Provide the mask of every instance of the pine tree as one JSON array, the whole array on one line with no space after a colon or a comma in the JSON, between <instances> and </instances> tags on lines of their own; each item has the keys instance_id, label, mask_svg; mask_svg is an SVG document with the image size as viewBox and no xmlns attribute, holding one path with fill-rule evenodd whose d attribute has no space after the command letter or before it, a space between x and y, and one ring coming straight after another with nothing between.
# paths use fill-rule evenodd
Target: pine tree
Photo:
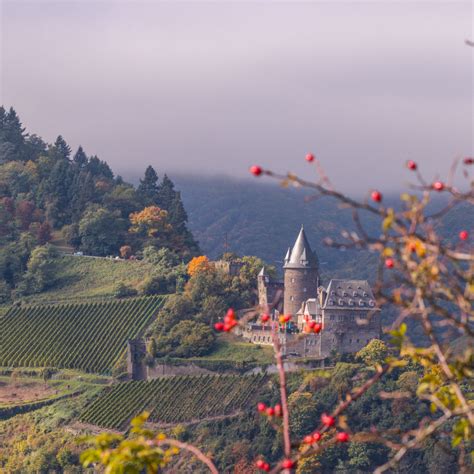
<instances>
[{"instance_id":1,"label":"pine tree","mask_svg":"<svg viewBox=\"0 0 474 474\"><path fill-rule=\"evenodd\" d=\"M170 178L165 174L161 183L158 187L158 204L162 209L170 210L176 197L177 193L174 188L174 184Z\"/></svg>"},{"instance_id":2,"label":"pine tree","mask_svg":"<svg viewBox=\"0 0 474 474\"><path fill-rule=\"evenodd\" d=\"M71 153L71 148L63 138L60 134L56 140L52 149L52 153L53 155L56 159L60 159L69 160Z\"/></svg>"},{"instance_id":3,"label":"pine tree","mask_svg":"<svg viewBox=\"0 0 474 474\"><path fill-rule=\"evenodd\" d=\"M114 177L113 172L105 161L102 161L95 155L89 159L89 161L85 167L87 171L91 173L93 177L101 177L107 179L113 179Z\"/></svg>"},{"instance_id":4,"label":"pine tree","mask_svg":"<svg viewBox=\"0 0 474 474\"><path fill-rule=\"evenodd\" d=\"M153 167L149 165L146 169L143 179L140 179L140 183L137 189L137 193L141 201L144 206L157 205L158 203L159 186L158 185L158 176L156 172Z\"/></svg>"},{"instance_id":5,"label":"pine tree","mask_svg":"<svg viewBox=\"0 0 474 474\"><path fill-rule=\"evenodd\" d=\"M25 160L25 149L24 151L26 133L24 133L25 129L22 125L17 114L13 108L10 108L8 112L2 107L0 107L0 163L15 160Z\"/></svg>"},{"instance_id":6,"label":"pine tree","mask_svg":"<svg viewBox=\"0 0 474 474\"><path fill-rule=\"evenodd\" d=\"M87 156L84 151L82 147L83 146L79 146L73 158L73 162L80 168L84 168L88 161L88 160Z\"/></svg>"}]
</instances>

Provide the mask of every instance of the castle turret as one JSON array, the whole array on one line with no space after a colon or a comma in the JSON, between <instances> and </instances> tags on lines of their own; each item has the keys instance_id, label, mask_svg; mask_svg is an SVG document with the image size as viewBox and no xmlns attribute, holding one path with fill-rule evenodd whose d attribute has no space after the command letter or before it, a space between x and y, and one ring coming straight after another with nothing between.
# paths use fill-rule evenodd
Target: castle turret
<instances>
[{"instance_id":1,"label":"castle turret","mask_svg":"<svg viewBox=\"0 0 474 474\"><path fill-rule=\"evenodd\" d=\"M316 297L317 291L319 284L319 266L316 254L312 251L302 226L298 236L293 247L288 250L284 263L284 313L295 315L300 308L303 302L310 298Z\"/></svg>"}]
</instances>

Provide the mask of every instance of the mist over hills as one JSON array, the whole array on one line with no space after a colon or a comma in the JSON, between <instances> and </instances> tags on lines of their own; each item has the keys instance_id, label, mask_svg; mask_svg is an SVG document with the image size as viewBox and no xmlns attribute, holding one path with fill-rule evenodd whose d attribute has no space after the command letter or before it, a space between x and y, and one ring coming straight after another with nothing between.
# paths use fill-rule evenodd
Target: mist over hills
<instances>
[{"instance_id":1,"label":"mist over hills","mask_svg":"<svg viewBox=\"0 0 474 474\"><path fill-rule=\"evenodd\" d=\"M224 252L226 240L228 249L241 255L257 255L280 270L287 248L293 244L302 223L313 248L320 260L322 278L326 284L328 278L358 278L374 281L377 261L377 256L366 251L339 250L326 246L323 241L326 236L341 241L341 230L355 230L350 209L344 208L332 198L305 199L312 194L307 190L280 187L277 183L265 179L241 180L223 176L214 177L183 175L173 175L172 178L181 194L189 219L189 226L200 246L203 253L215 259ZM462 206L450 211L443 220L442 227L437 229L441 235L455 237L461 228L472 229L474 225L474 216ZM376 236L380 231L379 225L372 216L361 215L365 227L370 234ZM400 206L399 196L395 194L391 196L384 196L385 205ZM433 208L441 206L442 202L433 195ZM139 180L131 178L134 183Z\"/></svg>"},{"instance_id":2,"label":"mist over hills","mask_svg":"<svg viewBox=\"0 0 474 474\"><path fill-rule=\"evenodd\" d=\"M318 255L321 266L322 277L355 277L372 279L377 258L367 252L341 251L327 247L323 242L324 237L338 238L343 229L352 227L351 211L340 207L335 201L327 198L305 201L309 195L308 191L284 188L277 184L263 181L238 180L227 177L214 177L173 175L172 178L181 194L189 219L189 226L204 253L212 258L216 258L224 252L227 244L228 250L241 255L256 255L280 269L286 251L294 242L300 228L303 223L313 249ZM373 232L377 231L374 221L366 218L367 227Z\"/></svg>"}]
</instances>

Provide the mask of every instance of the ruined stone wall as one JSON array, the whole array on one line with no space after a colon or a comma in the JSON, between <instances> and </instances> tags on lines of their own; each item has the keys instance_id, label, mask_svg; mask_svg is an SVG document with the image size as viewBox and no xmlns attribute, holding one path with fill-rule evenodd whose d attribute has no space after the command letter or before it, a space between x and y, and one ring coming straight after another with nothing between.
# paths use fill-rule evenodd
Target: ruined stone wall
<instances>
[{"instance_id":1,"label":"ruined stone wall","mask_svg":"<svg viewBox=\"0 0 474 474\"><path fill-rule=\"evenodd\" d=\"M284 288L283 287L283 282L271 281L268 277L264 277L258 276L258 292L259 304L261 307L265 307L268 305L274 306L274 308L280 311L283 309L280 303L282 301Z\"/></svg>"},{"instance_id":2,"label":"ruined stone wall","mask_svg":"<svg viewBox=\"0 0 474 474\"><path fill-rule=\"evenodd\" d=\"M127 341L127 370L129 377L133 380L147 380L147 368L145 363L146 349L146 345L144 341L140 339L135 339Z\"/></svg>"}]
</instances>

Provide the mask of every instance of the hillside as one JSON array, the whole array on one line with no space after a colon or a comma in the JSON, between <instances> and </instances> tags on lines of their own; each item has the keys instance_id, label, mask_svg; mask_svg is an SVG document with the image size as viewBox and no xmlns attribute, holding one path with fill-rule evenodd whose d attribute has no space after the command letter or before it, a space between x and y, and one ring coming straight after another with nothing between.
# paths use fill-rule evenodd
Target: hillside
<instances>
[{"instance_id":1,"label":"hillside","mask_svg":"<svg viewBox=\"0 0 474 474\"><path fill-rule=\"evenodd\" d=\"M255 255L280 269L287 248L293 244L299 229L303 223L313 249L319 256L322 278L365 278L373 281L377 258L366 251L342 251L327 247L323 242L325 237L341 240L341 230L355 230L351 212L329 198L309 199L311 195L308 191L283 188L275 182L267 179L237 180L226 177L178 176L173 177L180 191L189 216L189 226L205 254L215 258L223 252L226 239L230 250L241 255ZM455 238L458 231L464 228L474 229L474 215L465 204L453 209L444 216L438 228L441 236ZM377 236L380 232L379 224L369 217L361 215L362 221L370 234ZM385 196L384 202L386 206L400 207L400 198L396 196ZM439 209L445 202L435 196L431 209Z\"/></svg>"},{"instance_id":2,"label":"hillside","mask_svg":"<svg viewBox=\"0 0 474 474\"><path fill-rule=\"evenodd\" d=\"M305 202L305 196L310 196L307 192L281 188L274 183L231 180L227 178L192 178L176 178L189 216L189 224L203 251L214 258L224 251L224 245L226 237L230 250L243 255L256 255L280 269L286 251L293 243L302 224L304 224L307 235L313 248L319 256L322 277L358 278L371 278L376 260L367 252L339 251L329 248L323 244L323 239L328 236L337 238L342 230L352 225L351 212L345 209L341 209L333 202L327 199Z\"/></svg>"},{"instance_id":3,"label":"hillside","mask_svg":"<svg viewBox=\"0 0 474 474\"><path fill-rule=\"evenodd\" d=\"M149 381L129 382L116 385L105 389L80 417L80 421L114 429L122 429L126 428L130 420L145 410L150 412L149 422L170 424L199 421L208 418L235 415L241 410L254 406L255 396L261 390L265 376L210 376L187 376L163 377Z\"/></svg>"},{"instance_id":4,"label":"hillside","mask_svg":"<svg viewBox=\"0 0 474 474\"><path fill-rule=\"evenodd\" d=\"M98 258L65 255L57 258L55 265L55 277L57 283L51 288L41 293L24 297L25 301L42 302L69 301L73 299L82 299L99 298L113 296L116 285L121 282L136 288L152 270L153 265L144 261L132 260L116 260L104 258Z\"/></svg>"},{"instance_id":5,"label":"hillside","mask_svg":"<svg viewBox=\"0 0 474 474\"><path fill-rule=\"evenodd\" d=\"M0 319L0 332L3 336L0 348L0 367L43 367L72 368L94 373L110 373L120 356L125 352L127 340L137 337L156 314L163 302L163 297L150 297L92 303L40 305L13 307Z\"/></svg>"}]
</instances>

